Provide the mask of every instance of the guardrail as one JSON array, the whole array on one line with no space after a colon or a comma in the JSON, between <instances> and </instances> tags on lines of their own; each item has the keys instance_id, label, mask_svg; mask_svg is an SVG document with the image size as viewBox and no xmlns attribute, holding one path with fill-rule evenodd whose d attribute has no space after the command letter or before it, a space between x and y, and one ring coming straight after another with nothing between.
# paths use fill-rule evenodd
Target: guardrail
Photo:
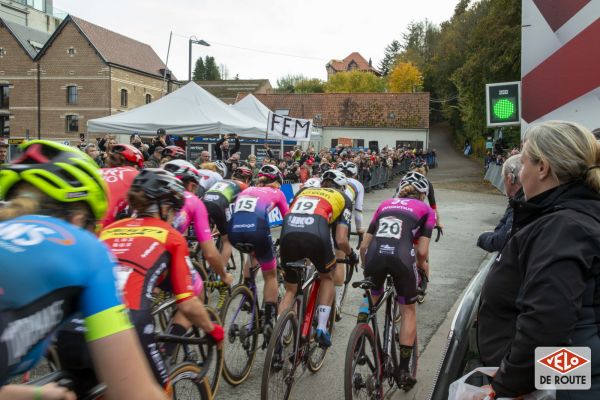
<instances>
[{"instance_id":1,"label":"guardrail","mask_svg":"<svg viewBox=\"0 0 600 400\"><path fill-rule=\"evenodd\" d=\"M500 192L504 193L504 182L502 174L502 165L498 165L494 163L489 163L484 179L488 181L500 191Z\"/></svg>"},{"instance_id":2,"label":"guardrail","mask_svg":"<svg viewBox=\"0 0 600 400\"><path fill-rule=\"evenodd\" d=\"M471 330L476 329L475 325L480 295L482 287L488 272L495 260L498 253L493 253L491 258L472 280L465 291L462 299L455 314L447 339L447 343L445 348L431 392L428 398L430 400L446 400L448 397L448 391L450 384L458 379L466 373L465 368L467 364L467 356L470 354L478 354L477 349L472 347L477 345Z\"/></svg>"},{"instance_id":3,"label":"guardrail","mask_svg":"<svg viewBox=\"0 0 600 400\"><path fill-rule=\"evenodd\" d=\"M405 174L409 169L412 160L406 159L398 163L394 167L390 168L386 166L380 166L373 168L365 169L367 168L359 168L357 179L362 183L367 193L373 189L381 189L387 186L388 183L396 176Z\"/></svg>"}]
</instances>

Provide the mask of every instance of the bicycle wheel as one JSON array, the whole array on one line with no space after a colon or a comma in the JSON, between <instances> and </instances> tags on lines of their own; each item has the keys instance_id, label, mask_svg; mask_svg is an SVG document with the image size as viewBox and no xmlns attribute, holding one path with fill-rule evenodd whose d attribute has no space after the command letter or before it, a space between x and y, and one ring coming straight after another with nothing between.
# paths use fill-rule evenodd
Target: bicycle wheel
<instances>
[{"instance_id":1,"label":"bicycle wheel","mask_svg":"<svg viewBox=\"0 0 600 400\"><path fill-rule=\"evenodd\" d=\"M289 309L279 318L275 327L267 349L264 365L261 386L261 400L276 400L280 399L287 400L290 396L294 378L296 354L297 349L295 347L299 333L298 328L298 323L296 314L293 310ZM287 343L284 339L284 335L288 335L292 338Z\"/></svg>"},{"instance_id":2,"label":"bicycle wheel","mask_svg":"<svg viewBox=\"0 0 600 400\"><path fill-rule=\"evenodd\" d=\"M177 365L182 362L191 362L197 365L200 369L202 374L207 377L213 397L216 394L220 381L223 364L224 353L223 348L219 349L211 340L207 343L202 345L177 345L173 357L171 358L172 364ZM207 306L206 309L213 323L222 324L215 310ZM207 335L194 326L187 336L198 337L202 337Z\"/></svg>"},{"instance_id":3,"label":"bicycle wheel","mask_svg":"<svg viewBox=\"0 0 600 400\"><path fill-rule=\"evenodd\" d=\"M250 373L256 353L259 332L259 328L257 308L252 292L245 286L237 286L232 292L221 312L221 318L224 324L225 340L227 347L225 354L223 373L228 383L232 385L238 385L246 380Z\"/></svg>"},{"instance_id":4,"label":"bicycle wheel","mask_svg":"<svg viewBox=\"0 0 600 400\"><path fill-rule=\"evenodd\" d=\"M355 326L349 338L345 359L344 380L344 391L346 400L359 399L379 399L383 398L382 384L380 380L381 372L381 368L373 331L370 324L362 323Z\"/></svg>"},{"instance_id":5,"label":"bicycle wheel","mask_svg":"<svg viewBox=\"0 0 600 400\"><path fill-rule=\"evenodd\" d=\"M318 324L318 313L316 310L313 322L313 328L311 332L311 336L308 361L308 369L314 373L320 370L323 364L324 360L329 348L327 347L321 347L316 341L316 328ZM327 325L328 331L332 337L333 335L336 312L335 301L332 306Z\"/></svg>"},{"instance_id":6,"label":"bicycle wheel","mask_svg":"<svg viewBox=\"0 0 600 400\"><path fill-rule=\"evenodd\" d=\"M207 376L202 376L200 367L194 363L188 362L177 364L171 372L169 378L172 387L173 395L173 399L178 400L198 399L207 400L212 400L213 396Z\"/></svg>"}]
</instances>

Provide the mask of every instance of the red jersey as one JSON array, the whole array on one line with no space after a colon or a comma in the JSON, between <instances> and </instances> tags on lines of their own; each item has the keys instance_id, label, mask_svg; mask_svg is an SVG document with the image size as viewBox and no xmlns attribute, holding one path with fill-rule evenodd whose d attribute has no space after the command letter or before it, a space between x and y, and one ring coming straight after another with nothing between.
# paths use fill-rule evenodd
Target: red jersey
<instances>
[{"instance_id":1,"label":"red jersey","mask_svg":"<svg viewBox=\"0 0 600 400\"><path fill-rule=\"evenodd\" d=\"M103 230L100 236L100 240L104 241L118 259L120 265L116 271L117 285L121 291L123 300L127 307L133 310L150 309L153 299L153 289L163 283L170 284L168 290L174 294L178 303L188 300L193 297L193 290L191 272L193 268L189 260L189 255L187 243L183 236L167 223L159 219L147 217L143 218L128 218L115 222Z\"/></svg>"},{"instance_id":2,"label":"red jersey","mask_svg":"<svg viewBox=\"0 0 600 400\"><path fill-rule=\"evenodd\" d=\"M100 170L107 185L108 208L105 217L101 222L101 226L105 227L115 221L117 217L120 213L124 212L128 205L127 195L133 181L140 172L134 167L118 167L114 168L104 168Z\"/></svg>"}]
</instances>

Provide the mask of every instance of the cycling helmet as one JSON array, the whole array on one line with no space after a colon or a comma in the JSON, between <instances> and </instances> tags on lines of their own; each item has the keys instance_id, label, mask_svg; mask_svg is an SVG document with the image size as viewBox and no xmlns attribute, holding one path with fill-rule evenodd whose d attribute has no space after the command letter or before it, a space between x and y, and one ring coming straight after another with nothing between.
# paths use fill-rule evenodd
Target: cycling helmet
<instances>
[{"instance_id":1,"label":"cycling helmet","mask_svg":"<svg viewBox=\"0 0 600 400\"><path fill-rule=\"evenodd\" d=\"M116 144L111 147L111 152L119 154L123 156L125 160L137 165L139 168L143 168L144 164L144 159L143 155L139 149L132 145L126 144Z\"/></svg>"},{"instance_id":2,"label":"cycling helmet","mask_svg":"<svg viewBox=\"0 0 600 400\"><path fill-rule=\"evenodd\" d=\"M307 180L306 180L303 185L302 187L305 188L320 188L320 184L321 182L319 178L311 178Z\"/></svg>"},{"instance_id":3,"label":"cycling helmet","mask_svg":"<svg viewBox=\"0 0 600 400\"><path fill-rule=\"evenodd\" d=\"M5 199L12 188L20 182L27 182L48 196L59 202L69 203L76 202L86 202L97 221L103 218L107 208L106 185L95 162L87 155L79 150L54 142L42 140L34 140L21 145L22 155L11 163L3 165L0 171L0 199Z\"/></svg>"},{"instance_id":4,"label":"cycling helmet","mask_svg":"<svg viewBox=\"0 0 600 400\"><path fill-rule=\"evenodd\" d=\"M197 184L201 183L200 182L200 174L196 168L189 162L184 160L173 160L166 163L163 167L163 169L172 173L179 179L183 182L193 181Z\"/></svg>"},{"instance_id":5,"label":"cycling helmet","mask_svg":"<svg viewBox=\"0 0 600 400\"><path fill-rule=\"evenodd\" d=\"M326 180L330 180L334 182L339 188L343 188L347 185L347 181L346 177L341 171L333 169L330 169L323 174L321 178L321 183Z\"/></svg>"},{"instance_id":6,"label":"cycling helmet","mask_svg":"<svg viewBox=\"0 0 600 400\"><path fill-rule=\"evenodd\" d=\"M413 186L418 192L423 193L427 195L429 190L429 183L426 177L420 173L414 172L409 172L402 178L399 184L396 195L397 196L401 190L408 186Z\"/></svg>"},{"instance_id":7,"label":"cycling helmet","mask_svg":"<svg viewBox=\"0 0 600 400\"><path fill-rule=\"evenodd\" d=\"M271 165L265 165L260 168L258 175L259 179L261 177L266 177L281 184L283 184L283 176L278 167Z\"/></svg>"},{"instance_id":8,"label":"cycling helmet","mask_svg":"<svg viewBox=\"0 0 600 400\"><path fill-rule=\"evenodd\" d=\"M332 165L327 162L324 162L319 165L319 168L321 174L322 174L331 169L332 169Z\"/></svg>"},{"instance_id":9,"label":"cycling helmet","mask_svg":"<svg viewBox=\"0 0 600 400\"><path fill-rule=\"evenodd\" d=\"M172 157L170 158L185 160L186 156L185 150L178 146L167 146L167 147L163 149L162 154L163 157Z\"/></svg>"},{"instance_id":10,"label":"cycling helmet","mask_svg":"<svg viewBox=\"0 0 600 400\"><path fill-rule=\"evenodd\" d=\"M161 169L152 168L148 168L141 171L139 175L134 180L130 189L143 191L146 197L156 201L160 205L166 204L172 206L176 210L182 209L184 202L184 188L180 180L172 173Z\"/></svg>"},{"instance_id":11,"label":"cycling helmet","mask_svg":"<svg viewBox=\"0 0 600 400\"><path fill-rule=\"evenodd\" d=\"M214 162L214 163L217 169L217 172L224 178L226 177L228 170L227 166L226 165L223 161L219 160L218 160Z\"/></svg>"},{"instance_id":12,"label":"cycling helmet","mask_svg":"<svg viewBox=\"0 0 600 400\"><path fill-rule=\"evenodd\" d=\"M345 173L345 174L349 174L352 176L356 176L358 172L358 168L356 164L350 161L344 161L338 165L337 169Z\"/></svg>"},{"instance_id":13,"label":"cycling helmet","mask_svg":"<svg viewBox=\"0 0 600 400\"><path fill-rule=\"evenodd\" d=\"M417 168L427 168L427 163L422 159L418 158L414 160L410 163L409 170L413 170Z\"/></svg>"},{"instance_id":14,"label":"cycling helmet","mask_svg":"<svg viewBox=\"0 0 600 400\"><path fill-rule=\"evenodd\" d=\"M244 166L240 166L234 170L232 177L235 179L239 179L244 180L251 179L253 175L253 171L248 167Z\"/></svg>"}]
</instances>

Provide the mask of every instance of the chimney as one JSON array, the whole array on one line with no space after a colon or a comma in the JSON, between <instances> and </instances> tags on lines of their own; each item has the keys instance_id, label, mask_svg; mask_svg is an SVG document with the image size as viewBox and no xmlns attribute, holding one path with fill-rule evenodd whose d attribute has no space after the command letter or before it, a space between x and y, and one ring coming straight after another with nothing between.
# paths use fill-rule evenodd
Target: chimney
<instances>
[{"instance_id":1,"label":"chimney","mask_svg":"<svg viewBox=\"0 0 600 400\"><path fill-rule=\"evenodd\" d=\"M372 60L373 59L369 58L369 62L368 62L370 67L372 67Z\"/></svg>"}]
</instances>

